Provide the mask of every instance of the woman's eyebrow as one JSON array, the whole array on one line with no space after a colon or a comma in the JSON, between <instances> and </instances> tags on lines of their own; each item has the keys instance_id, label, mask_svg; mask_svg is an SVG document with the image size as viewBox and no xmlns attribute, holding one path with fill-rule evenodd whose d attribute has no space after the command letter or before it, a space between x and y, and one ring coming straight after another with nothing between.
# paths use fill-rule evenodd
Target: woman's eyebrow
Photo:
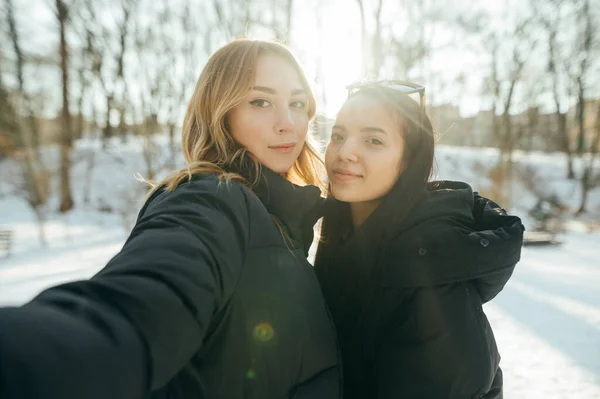
<instances>
[{"instance_id":1,"label":"woman's eyebrow","mask_svg":"<svg viewBox=\"0 0 600 399\"><path fill-rule=\"evenodd\" d=\"M387 132L381 128L377 127L362 127L360 130L361 132L366 133L382 133L387 135Z\"/></svg>"},{"instance_id":2,"label":"woman's eyebrow","mask_svg":"<svg viewBox=\"0 0 600 399\"><path fill-rule=\"evenodd\" d=\"M358 130L363 133L379 133L386 134L387 136L387 132L383 129L378 127L372 127L366 126L368 127L362 127ZM332 130L338 130L345 131L347 130L345 126L337 124L332 127Z\"/></svg>"},{"instance_id":3,"label":"woman's eyebrow","mask_svg":"<svg viewBox=\"0 0 600 399\"><path fill-rule=\"evenodd\" d=\"M277 90L274 89L269 87L263 86L253 86L252 90L265 92L271 94L277 94ZM298 88L300 89L296 89L291 92L291 95L294 96L307 93L306 92L306 90L302 88Z\"/></svg>"},{"instance_id":4,"label":"woman's eyebrow","mask_svg":"<svg viewBox=\"0 0 600 399\"><path fill-rule=\"evenodd\" d=\"M264 86L254 86L252 89L252 90L265 92L271 94L276 94L277 92L275 89Z\"/></svg>"}]
</instances>

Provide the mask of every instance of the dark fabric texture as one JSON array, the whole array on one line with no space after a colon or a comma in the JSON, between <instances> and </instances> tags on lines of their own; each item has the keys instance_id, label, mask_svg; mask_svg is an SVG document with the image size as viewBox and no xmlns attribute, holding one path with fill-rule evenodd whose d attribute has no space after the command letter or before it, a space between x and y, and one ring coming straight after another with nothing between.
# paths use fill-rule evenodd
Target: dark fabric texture
<instances>
[{"instance_id":1,"label":"dark fabric texture","mask_svg":"<svg viewBox=\"0 0 600 399\"><path fill-rule=\"evenodd\" d=\"M524 227L518 217L510 216L494 202L478 195L466 183L443 181L430 183L418 204L404 220L395 219L395 191L391 192L378 209L356 230L329 243L315 265L316 271L336 325L343 361L345 398L502 398L502 374L499 365L500 357L491 328L481 305L494 298L508 281L520 257Z\"/></svg>"},{"instance_id":2,"label":"dark fabric texture","mask_svg":"<svg viewBox=\"0 0 600 399\"><path fill-rule=\"evenodd\" d=\"M334 327L323 298L313 269L305 258L312 236L312 226L319 216L322 202L317 188L295 186L266 168L253 191L237 182L220 182L214 175L197 175L171 192L157 191L145 204L129 237L121 251L93 279L65 284L47 290L22 307L0 309L0 398L88 399L183 398L339 398L341 389L339 363ZM272 217L277 220L290 239L285 242Z\"/></svg>"}]
</instances>

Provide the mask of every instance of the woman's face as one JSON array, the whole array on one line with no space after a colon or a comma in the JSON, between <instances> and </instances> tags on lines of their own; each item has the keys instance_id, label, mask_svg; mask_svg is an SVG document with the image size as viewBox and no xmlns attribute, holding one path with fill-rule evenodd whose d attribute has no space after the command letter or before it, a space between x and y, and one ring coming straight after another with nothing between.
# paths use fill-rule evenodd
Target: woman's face
<instances>
[{"instance_id":1,"label":"woman's face","mask_svg":"<svg viewBox=\"0 0 600 399\"><path fill-rule=\"evenodd\" d=\"M259 57L257 61L254 86L247 96L244 102L232 109L227 116L230 131L234 139L251 153L261 164L277 173L285 173L292 167L299 155L304 145L308 129L308 94L302 84L299 75L288 62L279 56L270 54L264 54Z\"/></svg>"},{"instance_id":2,"label":"woman's face","mask_svg":"<svg viewBox=\"0 0 600 399\"><path fill-rule=\"evenodd\" d=\"M325 159L327 171L333 197L340 201L353 203L360 202L378 201L389 192L396 182L401 172L404 141L400 132L401 127L398 120L391 111L376 100L357 94L351 98L344 104L337 117L327 149Z\"/></svg>"}]
</instances>

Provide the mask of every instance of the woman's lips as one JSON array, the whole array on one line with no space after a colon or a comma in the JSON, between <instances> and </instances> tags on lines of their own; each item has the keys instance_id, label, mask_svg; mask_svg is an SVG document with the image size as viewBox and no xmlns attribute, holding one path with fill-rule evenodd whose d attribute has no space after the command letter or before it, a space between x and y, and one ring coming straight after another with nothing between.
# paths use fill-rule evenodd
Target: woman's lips
<instances>
[{"instance_id":1,"label":"woman's lips","mask_svg":"<svg viewBox=\"0 0 600 399\"><path fill-rule=\"evenodd\" d=\"M283 144L275 146L269 146L269 148L279 152L282 153L288 153L292 152L296 145L296 143L286 143L284 144Z\"/></svg>"},{"instance_id":2,"label":"woman's lips","mask_svg":"<svg viewBox=\"0 0 600 399\"><path fill-rule=\"evenodd\" d=\"M361 178L363 176L362 175L354 173L350 171L343 169L335 169L334 168L333 173L335 179L341 181L347 181Z\"/></svg>"}]
</instances>

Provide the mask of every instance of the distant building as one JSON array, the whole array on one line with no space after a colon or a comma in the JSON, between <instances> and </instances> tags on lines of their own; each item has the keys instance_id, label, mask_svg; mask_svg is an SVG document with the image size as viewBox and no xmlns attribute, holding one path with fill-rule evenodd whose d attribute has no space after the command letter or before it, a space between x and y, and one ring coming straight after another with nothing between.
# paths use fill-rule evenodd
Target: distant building
<instances>
[{"instance_id":1,"label":"distant building","mask_svg":"<svg viewBox=\"0 0 600 399\"><path fill-rule=\"evenodd\" d=\"M493 133L493 114L491 110L481 110L475 116L465 118L461 117L457 106L445 104L437 106L429 106L427 111L435 130L438 143L443 144L466 146L495 146L498 142ZM516 147L523 150L552 151L561 151L563 147L562 138L559 134L559 124L557 115L553 113L541 113L537 106L526 110L519 114L511 115L512 133L518 140ZM598 127L600 114L600 99L586 101L584 128L585 129L584 148L588 149ZM575 150L575 141L579 131L576 116L576 105L567 112L567 129L572 150ZM497 115L498 133L503 134L502 117Z\"/></svg>"}]
</instances>

